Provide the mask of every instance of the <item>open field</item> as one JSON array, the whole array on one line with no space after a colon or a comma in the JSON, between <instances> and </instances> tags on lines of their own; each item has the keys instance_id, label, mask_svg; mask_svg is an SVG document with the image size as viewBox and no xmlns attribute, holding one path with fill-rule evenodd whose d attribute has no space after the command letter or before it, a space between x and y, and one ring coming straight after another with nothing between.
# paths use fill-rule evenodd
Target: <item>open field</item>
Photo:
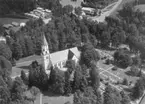
<instances>
[{"instance_id":1,"label":"open field","mask_svg":"<svg viewBox=\"0 0 145 104\"><path fill-rule=\"evenodd\" d=\"M42 98L42 104L64 104L69 101L71 103L69 104L73 104L73 95L66 97L68 96L59 96L51 95L51 93L48 95L47 96L41 93L42 96L43 95L42 97L41 95ZM35 104L40 104L40 100L40 95L38 95L35 101ZM47 93L48 93L48 92L47 91Z\"/></svg>"},{"instance_id":2,"label":"open field","mask_svg":"<svg viewBox=\"0 0 145 104\"><path fill-rule=\"evenodd\" d=\"M24 57L26 58L21 58L21 59L16 62L19 63L20 63L32 60L37 60L41 58L41 56L37 55L31 55L33 56Z\"/></svg>"},{"instance_id":3,"label":"open field","mask_svg":"<svg viewBox=\"0 0 145 104\"><path fill-rule=\"evenodd\" d=\"M136 0L122 0L122 1L118 7L119 8L115 8L117 9L113 11L110 15L114 15L114 16L119 13L116 13L123 8L124 4L135 1Z\"/></svg>"},{"instance_id":4,"label":"open field","mask_svg":"<svg viewBox=\"0 0 145 104\"><path fill-rule=\"evenodd\" d=\"M61 2L62 6L71 5L74 7L80 7L81 5L82 0L78 0L75 2L74 0L74 2L71 0L60 0L60 4Z\"/></svg>"},{"instance_id":5,"label":"open field","mask_svg":"<svg viewBox=\"0 0 145 104\"><path fill-rule=\"evenodd\" d=\"M138 8L141 12L145 12L145 4L143 4L135 6L136 11Z\"/></svg>"},{"instance_id":6,"label":"open field","mask_svg":"<svg viewBox=\"0 0 145 104\"><path fill-rule=\"evenodd\" d=\"M41 56L34 55L32 56L28 56L30 57L23 58L16 62L16 66L12 67L12 72L11 77L13 77L21 74L21 70L24 70L27 74L29 70L29 64L30 66L31 62L36 60L40 63L38 64L42 64L42 60Z\"/></svg>"},{"instance_id":7,"label":"open field","mask_svg":"<svg viewBox=\"0 0 145 104\"><path fill-rule=\"evenodd\" d=\"M28 21L30 19L24 19L12 18L0 18L0 24L3 24L1 25L6 24L11 24L13 22L18 22L19 23L24 22L24 23Z\"/></svg>"}]
</instances>

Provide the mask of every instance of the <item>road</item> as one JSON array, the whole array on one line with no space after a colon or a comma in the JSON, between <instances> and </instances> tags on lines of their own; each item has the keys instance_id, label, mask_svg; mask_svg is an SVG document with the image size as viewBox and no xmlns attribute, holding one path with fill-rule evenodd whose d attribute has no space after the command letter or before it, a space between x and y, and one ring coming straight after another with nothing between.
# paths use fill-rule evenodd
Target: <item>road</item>
<instances>
[{"instance_id":1,"label":"road","mask_svg":"<svg viewBox=\"0 0 145 104\"><path fill-rule=\"evenodd\" d=\"M114 3L107 6L107 7L102 10L100 10L104 13L101 14L101 16L90 17L88 17L94 21L100 22L104 22L105 21L105 17L109 16L112 12L116 10L119 5L121 4L122 0L118 0L118 2L117 2L114 4ZM106 11L108 7L109 9L110 7L111 6L114 5L112 9L111 9L108 11ZM105 12L103 12L104 10Z\"/></svg>"},{"instance_id":2,"label":"road","mask_svg":"<svg viewBox=\"0 0 145 104\"><path fill-rule=\"evenodd\" d=\"M143 97L142 97L140 102L138 103L141 104L145 104L145 95L144 93Z\"/></svg>"}]
</instances>

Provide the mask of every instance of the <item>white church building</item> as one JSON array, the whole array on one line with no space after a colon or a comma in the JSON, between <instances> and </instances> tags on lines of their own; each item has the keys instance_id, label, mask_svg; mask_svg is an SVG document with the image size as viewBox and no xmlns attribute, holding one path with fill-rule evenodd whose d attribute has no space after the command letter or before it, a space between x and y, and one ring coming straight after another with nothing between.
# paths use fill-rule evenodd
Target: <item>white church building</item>
<instances>
[{"instance_id":1,"label":"white church building","mask_svg":"<svg viewBox=\"0 0 145 104\"><path fill-rule=\"evenodd\" d=\"M77 47L72 48L56 52L50 54L49 49L48 43L44 35L43 34L43 39L42 50L42 54L43 62L42 62L46 73L49 74L50 72L50 67L54 66L53 67L53 68L56 67L58 67L60 70L65 71L68 69L64 67L66 63L66 61L70 59L75 61L75 63L77 63L80 57L80 53L81 53L78 49Z\"/></svg>"}]
</instances>

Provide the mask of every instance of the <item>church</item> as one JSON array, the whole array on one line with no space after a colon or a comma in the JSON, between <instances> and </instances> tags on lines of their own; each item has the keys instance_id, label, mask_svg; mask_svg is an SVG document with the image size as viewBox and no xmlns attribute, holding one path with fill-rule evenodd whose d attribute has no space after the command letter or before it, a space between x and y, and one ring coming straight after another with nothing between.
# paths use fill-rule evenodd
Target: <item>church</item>
<instances>
[{"instance_id":1,"label":"church","mask_svg":"<svg viewBox=\"0 0 145 104\"><path fill-rule=\"evenodd\" d=\"M72 48L56 52L50 54L49 50L49 46L47 41L44 35L43 36L42 51L42 56L43 62L42 62L46 73L49 74L50 72L50 67L54 66L53 67L53 68L58 67L60 70L65 71L68 69L64 67L65 65L67 60L71 60L70 59L75 61L76 64L79 60L81 51L80 53L80 51L79 51L77 47Z\"/></svg>"}]
</instances>

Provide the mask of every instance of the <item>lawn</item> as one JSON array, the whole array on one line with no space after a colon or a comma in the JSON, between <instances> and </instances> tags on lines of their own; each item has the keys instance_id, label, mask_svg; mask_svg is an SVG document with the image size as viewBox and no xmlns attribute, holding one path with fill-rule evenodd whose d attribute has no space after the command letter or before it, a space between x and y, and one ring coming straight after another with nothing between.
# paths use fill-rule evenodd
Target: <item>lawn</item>
<instances>
[{"instance_id":1,"label":"lawn","mask_svg":"<svg viewBox=\"0 0 145 104\"><path fill-rule=\"evenodd\" d=\"M118 14L118 11L122 9L125 4L131 2L136 1L134 0L122 0L121 4L120 4L116 10L109 15L112 15L114 16Z\"/></svg>"},{"instance_id":2,"label":"lawn","mask_svg":"<svg viewBox=\"0 0 145 104\"><path fill-rule=\"evenodd\" d=\"M13 77L17 75L20 75L22 70L24 70L26 72L30 71L29 70L29 66L32 62L33 61L37 60L39 63L40 64L42 64L42 60L41 56L34 55L32 56L28 56L30 57L23 58L18 61L17 60L16 67L15 65L12 69L12 72L11 77Z\"/></svg>"},{"instance_id":3,"label":"lawn","mask_svg":"<svg viewBox=\"0 0 145 104\"><path fill-rule=\"evenodd\" d=\"M138 8L141 12L145 12L145 4L143 4L135 6L136 11Z\"/></svg>"},{"instance_id":4,"label":"lawn","mask_svg":"<svg viewBox=\"0 0 145 104\"><path fill-rule=\"evenodd\" d=\"M12 18L0 18L0 24L3 24L1 25L6 24L11 24L13 22L18 22L19 23L24 22L24 23L28 21L30 19L24 19Z\"/></svg>"},{"instance_id":5,"label":"lawn","mask_svg":"<svg viewBox=\"0 0 145 104\"><path fill-rule=\"evenodd\" d=\"M61 2L62 6L71 5L74 7L80 7L81 5L82 0L76 0L76 2L71 0L60 0L60 4Z\"/></svg>"},{"instance_id":6,"label":"lawn","mask_svg":"<svg viewBox=\"0 0 145 104\"><path fill-rule=\"evenodd\" d=\"M16 62L19 63L20 63L32 60L36 60L42 58L42 56L36 55L31 55L33 56L24 57L26 58L21 58L21 59Z\"/></svg>"},{"instance_id":7,"label":"lawn","mask_svg":"<svg viewBox=\"0 0 145 104\"><path fill-rule=\"evenodd\" d=\"M49 92L49 96L48 94L47 96L43 94L42 99L42 104L64 104L69 101L71 104L73 104L73 95L69 96L57 96L53 95L53 97ZM40 95L36 97L38 98L35 100L35 104L40 104ZM47 91L46 93L48 93ZM41 92L41 94L42 94L42 93Z\"/></svg>"}]
</instances>

